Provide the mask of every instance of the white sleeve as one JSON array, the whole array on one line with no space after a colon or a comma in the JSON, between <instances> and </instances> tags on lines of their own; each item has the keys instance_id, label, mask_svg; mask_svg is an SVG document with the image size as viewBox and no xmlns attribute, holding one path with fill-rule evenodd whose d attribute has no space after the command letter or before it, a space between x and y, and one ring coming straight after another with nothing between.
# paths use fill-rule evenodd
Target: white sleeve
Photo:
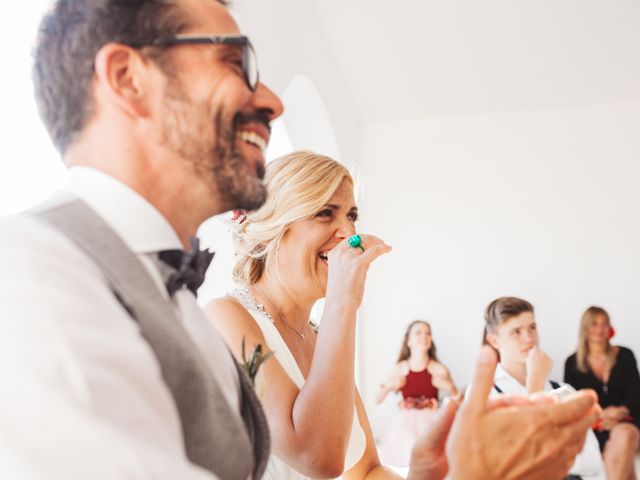
<instances>
[{"instance_id":1,"label":"white sleeve","mask_svg":"<svg viewBox=\"0 0 640 480\"><path fill-rule=\"evenodd\" d=\"M170 394L161 379L157 362L150 349L140 336L135 324L115 299L94 264L62 235L30 218L14 217L0 222L0 324L2 331L0 338L0 478L49 480L154 479L182 479L213 480L213 475L190 463L184 452L178 416Z\"/></svg>"}]
</instances>

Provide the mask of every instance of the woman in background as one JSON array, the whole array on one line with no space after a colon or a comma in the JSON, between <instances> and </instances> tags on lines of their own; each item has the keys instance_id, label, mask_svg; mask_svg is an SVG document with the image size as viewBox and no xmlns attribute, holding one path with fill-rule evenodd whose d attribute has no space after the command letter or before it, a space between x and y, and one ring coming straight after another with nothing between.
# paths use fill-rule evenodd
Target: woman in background
<instances>
[{"instance_id":1,"label":"woman in background","mask_svg":"<svg viewBox=\"0 0 640 480\"><path fill-rule=\"evenodd\" d=\"M391 375L380 387L375 400L379 405L390 392L401 392L403 398L399 403L399 411L388 431L380 447L381 460L386 464L402 467L409 466L411 451L416 440L424 434L438 408L439 389L451 396L456 396L458 392L447 369L438 361L430 325L427 321L417 320L409 325L405 333L399 357Z\"/></svg>"},{"instance_id":2,"label":"woman in background","mask_svg":"<svg viewBox=\"0 0 640 480\"><path fill-rule=\"evenodd\" d=\"M603 308L591 306L584 313L581 319L577 351L565 361L564 380L577 389L590 388L597 392L602 412L602 419L596 427L595 432L603 454L608 479L635 479L634 457L638 449L640 420L640 378L634 354L630 349L619 346L613 346L610 342L613 332L609 315Z\"/></svg>"}]
</instances>

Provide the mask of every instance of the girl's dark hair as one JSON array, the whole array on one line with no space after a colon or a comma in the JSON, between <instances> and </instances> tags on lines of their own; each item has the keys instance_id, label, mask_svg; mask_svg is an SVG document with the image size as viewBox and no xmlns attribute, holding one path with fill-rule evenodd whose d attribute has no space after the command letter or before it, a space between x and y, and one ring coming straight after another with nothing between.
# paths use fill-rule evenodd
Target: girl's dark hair
<instances>
[{"instance_id":1,"label":"girl's dark hair","mask_svg":"<svg viewBox=\"0 0 640 480\"><path fill-rule=\"evenodd\" d=\"M406 360L410 357L410 350L407 343L411 330L415 325L419 324L423 324L427 326L431 333L431 326L428 322L421 320L415 320L409 324L404 335L402 346L399 354L397 362L400 362ZM431 342L431 346L427 353L430 359L438 361L435 343L432 336Z\"/></svg>"}]
</instances>

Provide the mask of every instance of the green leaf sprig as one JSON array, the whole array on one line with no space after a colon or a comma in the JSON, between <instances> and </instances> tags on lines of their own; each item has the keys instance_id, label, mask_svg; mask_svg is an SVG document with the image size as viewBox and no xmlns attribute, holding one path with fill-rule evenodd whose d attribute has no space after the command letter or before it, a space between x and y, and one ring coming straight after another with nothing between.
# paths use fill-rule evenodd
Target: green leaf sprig
<instances>
[{"instance_id":1,"label":"green leaf sprig","mask_svg":"<svg viewBox=\"0 0 640 480\"><path fill-rule=\"evenodd\" d=\"M244 370L252 384L255 388L255 379L262 364L272 356L275 352L271 351L263 354L263 348L262 344L256 344L251 351L248 358L246 357L245 338L243 335L241 349L243 365Z\"/></svg>"}]
</instances>

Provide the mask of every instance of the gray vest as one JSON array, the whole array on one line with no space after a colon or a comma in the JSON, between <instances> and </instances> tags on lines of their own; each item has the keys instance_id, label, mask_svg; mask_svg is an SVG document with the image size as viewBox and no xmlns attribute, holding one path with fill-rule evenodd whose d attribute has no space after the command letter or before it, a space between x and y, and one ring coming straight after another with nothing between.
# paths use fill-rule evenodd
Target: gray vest
<instances>
[{"instance_id":1,"label":"gray vest","mask_svg":"<svg viewBox=\"0 0 640 480\"><path fill-rule=\"evenodd\" d=\"M212 472L223 480L261 479L268 460L270 445L267 423L258 399L247 377L236 362L241 388L241 412L243 423L231 410L204 359L176 316L173 306L163 297L145 267L110 226L82 200L75 199L43 210L31 212L38 218L63 233L93 260L103 272L114 295L138 324L141 335L150 346L159 362L163 379L173 396L180 418L187 457L194 463Z\"/></svg>"}]
</instances>

